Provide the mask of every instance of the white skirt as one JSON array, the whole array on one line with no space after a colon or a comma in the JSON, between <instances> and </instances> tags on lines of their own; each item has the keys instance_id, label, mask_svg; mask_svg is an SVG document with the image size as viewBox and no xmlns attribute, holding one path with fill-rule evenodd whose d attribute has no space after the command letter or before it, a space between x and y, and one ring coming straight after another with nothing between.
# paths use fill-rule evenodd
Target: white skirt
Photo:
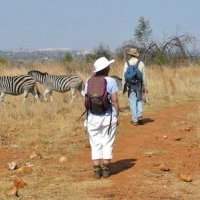
<instances>
[{"instance_id":1,"label":"white skirt","mask_svg":"<svg viewBox=\"0 0 200 200\"><path fill-rule=\"evenodd\" d=\"M91 147L91 154L92 160L103 159L112 159L112 156L113 144L115 140L117 124L117 117L114 115L112 115L112 119L111 120L111 115L106 115L100 116L89 113L88 118L85 122L84 124L87 128L88 133L89 135L89 139Z\"/></svg>"}]
</instances>

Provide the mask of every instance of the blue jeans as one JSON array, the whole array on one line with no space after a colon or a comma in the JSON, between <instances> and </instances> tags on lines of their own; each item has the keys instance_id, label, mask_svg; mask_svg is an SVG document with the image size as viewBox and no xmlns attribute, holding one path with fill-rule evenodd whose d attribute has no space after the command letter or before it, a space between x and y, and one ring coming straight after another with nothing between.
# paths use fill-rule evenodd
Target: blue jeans
<instances>
[{"instance_id":1,"label":"blue jeans","mask_svg":"<svg viewBox=\"0 0 200 200\"><path fill-rule=\"evenodd\" d=\"M129 103L132 116L132 121L134 122L138 122L138 118L141 117L142 117L143 109L143 101L138 99L135 92L131 92L129 96Z\"/></svg>"}]
</instances>

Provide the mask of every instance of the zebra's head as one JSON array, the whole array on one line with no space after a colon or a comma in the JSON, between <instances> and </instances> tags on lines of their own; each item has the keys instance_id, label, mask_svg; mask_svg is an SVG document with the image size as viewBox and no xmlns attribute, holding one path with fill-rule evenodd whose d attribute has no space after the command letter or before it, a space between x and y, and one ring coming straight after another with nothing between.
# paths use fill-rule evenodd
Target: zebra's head
<instances>
[{"instance_id":1,"label":"zebra's head","mask_svg":"<svg viewBox=\"0 0 200 200\"><path fill-rule=\"evenodd\" d=\"M33 71L29 71L28 74L29 76L33 77L34 80L38 82L43 83L46 77L47 75L48 77L48 73L46 72L41 72L37 70L31 70Z\"/></svg>"},{"instance_id":2,"label":"zebra's head","mask_svg":"<svg viewBox=\"0 0 200 200\"><path fill-rule=\"evenodd\" d=\"M113 75L109 77L113 78L116 82L119 90L122 90L122 78L119 77L115 75Z\"/></svg>"}]
</instances>

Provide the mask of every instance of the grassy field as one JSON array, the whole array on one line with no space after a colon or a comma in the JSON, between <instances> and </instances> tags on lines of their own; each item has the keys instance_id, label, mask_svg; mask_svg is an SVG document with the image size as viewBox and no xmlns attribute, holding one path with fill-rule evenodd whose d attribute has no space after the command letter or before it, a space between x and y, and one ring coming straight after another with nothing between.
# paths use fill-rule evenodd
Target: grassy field
<instances>
[{"instance_id":1,"label":"grassy field","mask_svg":"<svg viewBox=\"0 0 200 200\"><path fill-rule=\"evenodd\" d=\"M113 185L110 180L104 180L98 183L92 179L79 181L82 177L77 177L77 172L84 171L90 174L90 162L81 167L76 159L80 152L88 148L88 144L82 124L83 120L79 121L78 119L84 110L83 103L83 99L79 94L74 102L70 105L70 94L63 94L53 93L54 103L46 102L36 103L30 95L26 103L22 103L22 96L6 96L5 100L6 102L0 105L0 152L1 159L0 164L0 200L13 199L13 197L7 197L7 192L12 185L13 177L17 175L23 178L28 184L25 189L20 190L20 198L28 200L37 199L47 200L80 199L89 199L87 193L88 189L105 187ZM186 101L193 101L198 100L200 93L199 87L200 83L200 66L187 66L179 68L171 68L168 66L158 67L160 66L149 66L147 69L149 98L149 105L146 105L146 112L159 109L164 106L172 105ZM17 67L2 67L0 70L0 75L7 75L26 74L29 69L36 69L54 74L65 74L74 73L79 74L85 81L89 75L91 67L80 63L73 63L70 67L59 63L55 64L35 64L31 66ZM15 161L21 166L31 163L34 172L18 174L16 171L8 171L5 163ZM117 62L111 70L111 74L121 76L122 70L122 62ZM120 94L120 105L122 109L127 106L127 97ZM67 157L64 162L59 162L59 158L63 156ZM35 158L30 158L31 154L36 154ZM40 87L42 91L45 89Z\"/></svg>"}]
</instances>

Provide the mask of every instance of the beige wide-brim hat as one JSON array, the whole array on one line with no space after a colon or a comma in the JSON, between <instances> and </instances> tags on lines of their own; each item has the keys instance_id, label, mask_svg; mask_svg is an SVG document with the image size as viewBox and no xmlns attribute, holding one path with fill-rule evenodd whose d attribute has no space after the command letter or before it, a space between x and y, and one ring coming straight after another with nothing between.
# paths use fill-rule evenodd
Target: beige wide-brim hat
<instances>
[{"instance_id":1,"label":"beige wide-brim hat","mask_svg":"<svg viewBox=\"0 0 200 200\"><path fill-rule=\"evenodd\" d=\"M138 48L130 48L127 50L127 54L135 57L139 57L140 54L139 53L137 49Z\"/></svg>"},{"instance_id":2,"label":"beige wide-brim hat","mask_svg":"<svg viewBox=\"0 0 200 200\"><path fill-rule=\"evenodd\" d=\"M95 73L100 71L108 67L113 63L116 61L114 59L110 60L109 60L105 57L101 57L95 61L94 66L94 71L93 72Z\"/></svg>"}]
</instances>

